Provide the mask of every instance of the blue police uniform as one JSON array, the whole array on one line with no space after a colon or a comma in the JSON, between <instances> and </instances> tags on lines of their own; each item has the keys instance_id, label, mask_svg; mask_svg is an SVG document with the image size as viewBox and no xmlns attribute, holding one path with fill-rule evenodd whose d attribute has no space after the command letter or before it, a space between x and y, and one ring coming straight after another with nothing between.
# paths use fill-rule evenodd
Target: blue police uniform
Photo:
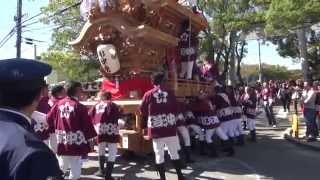
<instances>
[{"instance_id":1,"label":"blue police uniform","mask_svg":"<svg viewBox=\"0 0 320 180\"><path fill-rule=\"evenodd\" d=\"M54 154L37 136L34 132L31 123L31 119L22 113L9 107L4 107L1 102L1 97L0 100L0 180L58 180L62 179L62 173L59 167L58 162ZM43 77L47 75L51 72L51 67L46 64L31 60L11 59L9 60L0 60L0 95L4 92L13 89L17 90L18 87L24 90L35 88L37 86L41 87L40 85L41 81L39 79L43 81ZM31 84L27 87L22 87L28 84Z\"/></svg>"}]
</instances>

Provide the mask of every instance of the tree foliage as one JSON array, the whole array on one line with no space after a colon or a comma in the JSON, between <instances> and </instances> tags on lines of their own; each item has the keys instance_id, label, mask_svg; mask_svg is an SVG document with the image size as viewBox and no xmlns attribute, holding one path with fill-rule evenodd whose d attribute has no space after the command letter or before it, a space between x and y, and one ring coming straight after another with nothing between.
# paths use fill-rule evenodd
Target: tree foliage
<instances>
[{"instance_id":1,"label":"tree foliage","mask_svg":"<svg viewBox=\"0 0 320 180\"><path fill-rule=\"evenodd\" d=\"M266 14L266 32L273 34L285 34L289 33L289 31L293 29L298 28L307 24L312 24L316 23L320 21L320 1L316 0L272 0L269 8Z\"/></svg>"},{"instance_id":2,"label":"tree foliage","mask_svg":"<svg viewBox=\"0 0 320 180\"><path fill-rule=\"evenodd\" d=\"M297 35L293 31L302 26L308 27L312 24L320 21L320 0L198 0L198 9L207 17L209 24L209 28L205 30L200 41L200 53L205 53L219 65L219 67L223 67L220 74L221 79L225 80L230 69L230 61L235 60L238 68L235 69L239 81L242 81L241 67L242 59L246 56L247 48L246 38L247 34L253 31L258 32L265 30L266 34L273 43L277 45L279 54L284 57L299 58L300 54ZM97 70L97 65L88 66L88 62L80 61L80 57L76 53L72 53L72 49L67 43L76 38L84 23L81 19L78 7L71 8L63 12L59 11L78 2L78 0L53 0L46 6L41 9L47 15L42 21L47 24L56 26L52 35L52 44L49 50L54 52L43 53L43 57L59 71L67 74L68 78L77 79L79 74L84 74L88 71ZM310 63L314 74L320 70L319 61L319 36L311 31L307 31L308 43L308 60ZM64 62L66 66L61 66Z\"/></svg>"},{"instance_id":3,"label":"tree foliage","mask_svg":"<svg viewBox=\"0 0 320 180\"><path fill-rule=\"evenodd\" d=\"M52 49L49 53L44 53L42 58L46 60L52 67L60 73L62 73L68 77L68 79L70 79L80 81L88 81L92 80L97 79L98 75L99 75L97 70L99 67L99 65L93 61L87 60L80 60L80 56L71 52L53 51Z\"/></svg>"},{"instance_id":4,"label":"tree foliage","mask_svg":"<svg viewBox=\"0 0 320 180\"><path fill-rule=\"evenodd\" d=\"M41 21L47 24L54 25L58 28L54 28L52 35L52 43L49 49L56 50L65 50L69 51L73 48L67 44L72 40L73 40L77 37L85 22L81 19L80 14L79 5L71 8L67 8L79 2L78 0L52 0L47 6L42 8L42 12L46 15ZM60 11L66 9L66 10L62 12Z\"/></svg>"},{"instance_id":5,"label":"tree foliage","mask_svg":"<svg viewBox=\"0 0 320 180\"><path fill-rule=\"evenodd\" d=\"M310 67L314 68L314 60L310 56L310 52L308 52L310 49L310 41L306 38L311 35L310 26L316 23L320 22L320 1L316 0L272 0L269 8L266 13L266 26L265 30L268 36L280 35L283 37L276 37L276 43L278 46L278 51L281 56L287 56L295 58L301 58L302 62L303 77L306 81L315 75L310 71Z\"/></svg>"},{"instance_id":6,"label":"tree foliage","mask_svg":"<svg viewBox=\"0 0 320 180\"><path fill-rule=\"evenodd\" d=\"M288 79L296 80L301 78L301 70L288 70L286 67L277 65L273 65L263 64L263 74L264 80L290 80ZM252 82L254 82L258 80L259 72L259 66L257 65L244 65L243 63L242 68L242 76L244 77L245 81Z\"/></svg>"},{"instance_id":7,"label":"tree foliage","mask_svg":"<svg viewBox=\"0 0 320 180\"><path fill-rule=\"evenodd\" d=\"M95 60L81 60L79 53L73 52L72 47L68 45L68 42L75 39L78 35L84 24L84 22L81 18L79 8L78 6L70 7L79 2L78 0L52 0L47 6L42 8L42 12L44 12L45 16L42 20L42 22L51 25L55 25L56 28L53 29L52 36L52 43L49 48L48 52L42 54L42 59L46 60L58 73L62 73L66 75L66 79L69 79L81 81L90 81L96 79L99 75L98 71L99 65Z\"/></svg>"},{"instance_id":8,"label":"tree foliage","mask_svg":"<svg viewBox=\"0 0 320 180\"><path fill-rule=\"evenodd\" d=\"M201 43L201 52L207 54L210 58L215 60L217 64L223 63L223 70L220 75L224 80L229 69L231 59L237 59L237 64L241 64L241 60L246 56L246 43L245 38L248 33L256 29L263 21L264 16L258 9L260 1L248 0L198 0L199 9L206 15L210 26L204 33ZM241 82L241 76L238 72L238 78Z\"/></svg>"},{"instance_id":9,"label":"tree foliage","mask_svg":"<svg viewBox=\"0 0 320 180\"><path fill-rule=\"evenodd\" d=\"M299 58L299 50L297 45L298 43L298 38L296 34L290 34L285 37L273 38L272 41L273 43L278 45L277 50L280 56L287 58L291 58L295 59ZM314 65L319 64L320 60L319 58L320 52L320 32L317 32L313 30L310 30L308 34L309 34L309 38L307 39L308 47L308 58L311 64L311 69L312 67L313 69Z\"/></svg>"}]
</instances>

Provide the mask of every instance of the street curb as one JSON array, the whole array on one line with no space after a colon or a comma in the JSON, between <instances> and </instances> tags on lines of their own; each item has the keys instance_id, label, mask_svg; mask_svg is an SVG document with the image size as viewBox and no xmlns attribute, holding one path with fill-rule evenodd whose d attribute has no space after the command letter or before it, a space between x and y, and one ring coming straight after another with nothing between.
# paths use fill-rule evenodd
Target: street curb
<instances>
[{"instance_id":1,"label":"street curb","mask_svg":"<svg viewBox=\"0 0 320 180\"><path fill-rule=\"evenodd\" d=\"M315 151L320 151L320 145L319 147L308 143L306 142L304 142L293 137L289 134L285 133L284 135L284 139L285 139L290 142L298 146L309 149Z\"/></svg>"}]
</instances>

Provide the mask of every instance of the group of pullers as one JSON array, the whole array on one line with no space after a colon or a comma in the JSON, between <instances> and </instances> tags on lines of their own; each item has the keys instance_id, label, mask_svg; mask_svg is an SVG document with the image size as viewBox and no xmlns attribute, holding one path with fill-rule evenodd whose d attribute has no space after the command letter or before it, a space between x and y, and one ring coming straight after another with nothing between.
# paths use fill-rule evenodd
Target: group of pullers
<instances>
[{"instance_id":1,"label":"group of pullers","mask_svg":"<svg viewBox=\"0 0 320 180\"><path fill-rule=\"evenodd\" d=\"M218 155L216 146L218 144L213 141L215 134L221 141L223 151L227 153L227 156L233 156L234 154L233 144L241 145L241 146L245 144L245 134L243 125L245 124L247 129L250 131L250 140L254 142L256 141L255 119L256 117L256 104L257 102L255 93L253 89L247 86L244 94L240 96L236 94L231 86L225 87L216 85L214 93L209 94L203 91L202 90L197 98L188 98L178 104L179 110L177 118L177 129L179 136L181 136L183 147L182 149L185 155L185 160L188 164L194 162L190 157L191 142L190 138L193 139L193 144L199 144L199 149L200 155L207 155L209 150L209 155L212 157L217 157Z\"/></svg>"},{"instance_id":2,"label":"group of pullers","mask_svg":"<svg viewBox=\"0 0 320 180\"><path fill-rule=\"evenodd\" d=\"M102 176L107 180L112 180L112 172L116 158L117 152L117 144L120 138L119 131L118 120L121 116L121 111L119 107L111 101L112 96L110 92L103 92L99 93L100 101L89 110L80 102L83 95L81 82L70 82L65 87L61 86L55 86L51 92L51 99L47 96L40 102L38 110L47 115L46 118L42 118L41 113L36 111L33 115L34 123L34 129L41 139L46 142L53 152L55 152L58 158L60 167L65 174L65 179L80 180L83 159L87 157L88 153L92 151L93 144L98 144L99 164L99 170L95 175ZM106 160L106 148L108 148L108 157ZM68 169L70 169L70 173L68 174Z\"/></svg>"},{"instance_id":3,"label":"group of pullers","mask_svg":"<svg viewBox=\"0 0 320 180\"><path fill-rule=\"evenodd\" d=\"M164 152L166 147L178 176L178 180L184 180L185 178L180 170L184 167L183 159L187 163L193 163L191 156L191 145L196 145L198 140L200 155L208 155L214 157L218 156L216 145L217 143L212 140L214 135L220 138L223 149L227 156L233 156L235 152L233 146L235 139L237 144L242 145L245 143L242 122L244 118L250 131L250 140L256 142L255 124L256 110L256 104L257 102L255 92L252 88L246 88L244 93L241 97L237 96L235 92L231 86L226 87L220 86L216 86L214 92L200 92L199 96L195 98L185 98L184 101L178 101L172 92L161 85L165 76L159 72L152 76L154 88L146 93L143 98L140 110L145 123L143 128L148 128L147 135L152 141L155 155L156 167L161 180L165 180L165 165ZM185 158L180 158L183 153Z\"/></svg>"},{"instance_id":4,"label":"group of pullers","mask_svg":"<svg viewBox=\"0 0 320 180\"><path fill-rule=\"evenodd\" d=\"M237 144L244 145L244 133L242 125L243 120L247 121L247 127L249 128L252 141L256 141L255 125L256 107L256 96L252 88L246 88L245 92L241 97L237 96L232 87L215 86L215 92L207 92L201 91L198 97L190 98L186 98L182 101L178 101L174 94L162 85L164 77L163 73L155 73L152 77L154 88L145 93L140 106L140 110L143 121L142 128L146 130L145 138L151 139L155 156L156 168L160 175L161 180L165 179L164 153L167 149L177 173L179 180L185 179L180 169L185 168L185 163L193 163L191 146L198 144L200 154L214 157L218 156L214 135L220 138L223 151L228 156L233 156L235 152L233 146L235 139ZM39 110L46 114L46 120L39 118L38 112L34 113L34 129L45 142L49 140L48 144L57 155L61 169L65 172L70 168L69 179L80 179L81 174L82 160L88 153L92 151L94 143L98 143L99 170L95 175L105 177L106 180L112 179L112 173L117 153L117 144L120 138L118 121L122 115L122 111L119 106L112 102L112 94L106 90L99 93L100 100L89 110L83 105L80 102L82 95L82 88L80 83L74 82L66 86L66 88L59 86L53 88L50 99L47 98L40 102ZM108 148L108 158L106 158L106 148ZM42 108L46 106L47 104L49 108Z\"/></svg>"}]
</instances>

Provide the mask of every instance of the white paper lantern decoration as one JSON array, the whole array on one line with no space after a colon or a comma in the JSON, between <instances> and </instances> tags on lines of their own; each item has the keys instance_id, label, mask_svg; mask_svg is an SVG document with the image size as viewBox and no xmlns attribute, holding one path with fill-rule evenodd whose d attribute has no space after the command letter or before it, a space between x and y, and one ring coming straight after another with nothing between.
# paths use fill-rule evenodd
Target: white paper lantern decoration
<instances>
[{"instance_id":1,"label":"white paper lantern decoration","mask_svg":"<svg viewBox=\"0 0 320 180\"><path fill-rule=\"evenodd\" d=\"M102 44L97 47L97 52L100 63L103 69L108 73L113 74L119 71L120 69L120 63L115 46L111 44Z\"/></svg>"}]
</instances>

